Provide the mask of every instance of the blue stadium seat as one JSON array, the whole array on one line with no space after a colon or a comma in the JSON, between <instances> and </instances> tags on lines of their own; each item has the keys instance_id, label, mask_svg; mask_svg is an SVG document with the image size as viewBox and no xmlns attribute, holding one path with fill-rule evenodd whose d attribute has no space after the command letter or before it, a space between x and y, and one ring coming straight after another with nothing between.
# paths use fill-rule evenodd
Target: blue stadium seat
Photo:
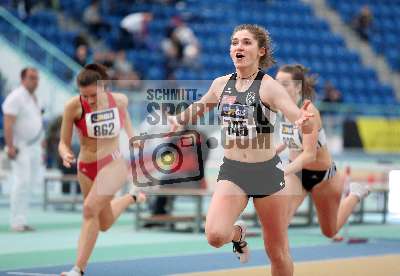
<instances>
[{"instance_id":1,"label":"blue stadium seat","mask_svg":"<svg viewBox=\"0 0 400 276\"><path fill-rule=\"evenodd\" d=\"M151 2L143 1L134 5L120 3L116 5L107 1L101 1L101 10L108 23L112 26L112 30L104 35L105 42L112 48L117 47L119 23L123 16L131 12L148 11L155 15L148 28L150 39L155 42L151 49L137 51L127 50L127 59L132 62L145 79L160 79L165 73L163 69L165 60L159 48L159 44L165 36L171 17L179 13L188 20L189 25L193 30L201 45L200 69L196 71L181 68L176 71L177 79L213 79L218 76L232 72L233 68L229 55L229 41L234 26L240 23L256 23L265 27L270 31L275 51L275 56L279 64L300 62L310 67L312 71L318 73L320 81L331 81L343 94L345 102L384 104L395 100L392 88L381 85L374 70L363 65L358 53L347 48L342 37L332 32L328 23L323 19L316 17L310 6L299 0L271 1L250 0L246 2L248 9L231 9L242 2L234 0L216 2L212 0L199 1L187 0L180 10L172 6L165 6L155 1ZM399 10L388 1L359 0L355 1L335 0L328 0L329 4L337 10L347 23L364 3L369 3L373 9L377 33L371 39L372 46L387 56L393 68L400 68L398 45L400 41L400 31L395 27L399 25ZM44 12L32 17L30 24L38 31L68 54L73 54L71 44L77 34L61 32L54 15L50 12ZM71 13L79 9L80 15L91 0L60 0L61 8ZM54 70L62 76L68 75L61 66L56 65ZM31 56L41 59L41 52L31 51ZM42 23L53 22L54 29ZM275 67L268 71L274 73ZM322 89L322 82L317 88ZM0 26L0 30L6 29Z\"/></svg>"},{"instance_id":2,"label":"blue stadium seat","mask_svg":"<svg viewBox=\"0 0 400 276\"><path fill-rule=\"evenodd\" d=\"M397 49L397 53L399 53L398 47L400 40L400 32L398 27L400 24L400 11L399 4L395 1L376 1L360 0L356 2L357 3L344 0L330 0L329 2L331 6L337 10L345 21L350 23L351 18L358 13L360 9L363 5L368 4L372 12L374 18L373 22L373 26L370 37L370 41L373 48L377 53L385 55L386 58L390 66L395 70L400 70L399 59L391 53L391 49Z\"/></svg>"}]
</instances>

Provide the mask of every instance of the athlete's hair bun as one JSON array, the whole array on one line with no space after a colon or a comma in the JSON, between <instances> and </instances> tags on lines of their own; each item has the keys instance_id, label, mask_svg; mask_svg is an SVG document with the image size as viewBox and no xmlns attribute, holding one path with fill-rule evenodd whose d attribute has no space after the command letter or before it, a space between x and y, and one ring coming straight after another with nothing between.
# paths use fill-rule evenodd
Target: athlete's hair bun
<instances>
[{"instance_id":1,"label":"athlete's hair bun","mask_svg":"<svg viewBox=\"0 0 400 276\"><path fill-rule=\"evenodd\" d=\"M91 63L93 64L88 64L84 66L84 69L89 70L91 70L97 72L101 75L102 79L105 80L109 79L107 72L107 68L104 65L96 63Z\"/></svg>"},{"instance_id":2,"label":"athlete's hair bun","mask_svg":"<svg viewBox=\"0 0 400 276\"><path fill-rule=\"evenodd\" d=\"M84 66L84 67L80 72L77 77L77 84L79 87L83 87L95 84L100 81L104 81L103 82L110 79L107 73L107 68L104 66L100 64L96 63L91 63L93 64L88 64Z\"/></svg>"}]
</instances>

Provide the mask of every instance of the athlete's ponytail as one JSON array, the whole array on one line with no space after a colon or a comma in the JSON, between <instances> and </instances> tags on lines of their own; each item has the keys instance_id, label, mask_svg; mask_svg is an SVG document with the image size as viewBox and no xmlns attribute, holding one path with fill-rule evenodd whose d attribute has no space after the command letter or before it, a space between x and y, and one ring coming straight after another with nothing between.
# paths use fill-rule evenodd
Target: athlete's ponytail
<instances>
[{"instance_id":1,"label":"athlete's ponytail","mask_svg":"<svg viewBox=\"0 0 400 276\"><path fill-rule=\"evenodd\" d=\"M97 84L98 81L104 81L109 79L109 77L107 73L107 69L106 67L102 65L97 63L92 63L94 64L89 64L85 65L83 69L80 72L77 77L77 83L78 87L85 87L90 85Z\"/></svg>"},{"instance_id":2,"label":"athlete's ponytail","mask_svg":"<svg viewBox=\"0 0 400 276\"><path fill-rule=\"evenodd\" d=\"M315 86L317 81L315 75L309 75L309 69L304 66L300 64L295 64L293 65L285 65L279 68L278 72L279 71L291 74L292 80L301 81L301 95L303 101L305 99L314 100L315 96Z\"/></svg>"}]
</instances>

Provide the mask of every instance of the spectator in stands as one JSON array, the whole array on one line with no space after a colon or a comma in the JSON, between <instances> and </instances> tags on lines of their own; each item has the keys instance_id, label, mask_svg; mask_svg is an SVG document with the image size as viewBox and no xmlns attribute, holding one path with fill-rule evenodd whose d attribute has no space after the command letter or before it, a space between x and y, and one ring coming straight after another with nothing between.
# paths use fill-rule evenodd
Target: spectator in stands
<instances>
[{"instance_id":1,"label":"spectator in stands","mask_svg":"<svg viewBox=\"0 0 400 276\"><path fill-rule=\"evenodd\" d=\"M163 40L161 45L165 59L165 69L166 79L175 79L175 75L174 74L175 70L179 67L183 58L183 46L177 38L177 37L173 35L173 29L169 29L171 30L168 30L166 38Z\"/></svg>"},{"instance_id":2,"label":"spectator in stands","mask_svg":"<svg viewBox=\"0 0 400 276\"><path fill-rule=\"evenodd\" d=\"M63 117L59 116L54 119L54 120L50 122L47 133L46 142L47 146L46 149L46 153L48 161L48 162L47 166L51 168L59 167L58 166L58 149L57 149L60 138L60 130L61 126L62 118Z\"/></svg>"},{"instance_id":3,"label":"spectator in stands","mask_svg":"<svg viewBox=\"0 0 400 276\"><path fill-rule=\"evenodd\" d=\"M119 49L127 49L131 48L142 49L150 48L150 42L148 42L148 25L153 19L153 14L148 12L138 12L129 14L122 19L120 23Z\"/></svg>"},{"instance_id":4,"label":"spectator in stands","mask_svg":"<svg viewBox=\"0 0 400 276\"><path fill-rule=\"evenodd\" d=\"M324 86L324 97L322 101L324 102L331 103L339 103L343 101L341 93L330 81L327 81Z\"/></svg>"},{"instance_id":5,"label":"spectator in stands","mask_svg":"<svg viewBox=\"0 0 400 276\"><path fill-rule=\"evenodd\" d=\"M47 134L46 142L47 146L46 148L46 152L48 163L48 167L60 169L63 175L71 174L75 175L77 173L76 166L72 166L69 168L63 166L62 161L58 154L58 145L60 141L60 133L62 121L62 116L58 116L50 123ZM81 192L79 184L75 181L62 181L62 194L69 194L71 191L72 185L75 185L77 193ZM75 155L80 151L78 151L73 147Z\"/></svg>"},{"instance_id":6,"label":"spectator in stands","mask_svg":"<svg viewBox=\"0 0 400 276\"><path fill-rule=\"evenodd\" d=\"M371 31L373 20L373 16L369 6L366 5L362 7L360 12L354 18L352 22L352 26L355 31L356 31L363 40L368 41L371 33Z\"/></svg>"},{"instance_id":7,"label":"spectator in stands","mask_svg":"<svg viewBox=\"0 0 400 276\"><path fill-rule=\"evenodd\" d=\"M88 48L86 45L82 44L76 48L76 50L75 54L74 59L79 65L83 66L87 64L88 60Z\"/></svg>"},{"instance_id":8,"label":"spectator in stands","mask_svg":"<svg viewBox=\"0 0 400 276\"><path fill-rule=\"evenodd\" d=\"M141 85L141 79L139 74L135 70L133 66L126 58L126 52L123 50L116 52L113 51L97 52L94 53L94 61L103 65L107 68L107 72L110 76L111 80L115 80L114 84L115 84L117 88L126 89L130 89L137 90Z\"/></svg>"},{"instance_id":9,"label":"spectator in stands","mask_svg":"<svg viewBox=\"0 0 400 276\"><path fill-rule=\"evenodd\" d=\"M140 88L141 83L140 78L138 74L134 69L132 65L126 58L126 53L124 50L120 50L120 51L116 53L113 65L114 76L112 77L116 80L120 80L117 83L117 88L136 89Z\"/></svg>"},{"instance_id":10,"label":"spectator in stands","mask_svg":"<svg viewBox=\"0 0 400 276\"><path fill-rule=\"evenodd\" d=\"M198 40L193 31L181 18L177 17L175 23L176 21L176 27L174 28L172 36L176 37L176 38L183 46L183 61L184 65L191 66L191 67L196 66L196 62L198 57L200 53L200 49Z\"/></svg>"},{"instance_id":11,"label":"spectator in stands","mask_svg":"<svg viewBox=\"0 0 400 276\"><path fill-rule=\"evenodd\" d=\"M89 43L87 38L85 34L84 33L80 33L75 37L74 42L75 48L77 48L81 45L85 45L85 46L89 47Z\"/></svg>"},{"instance_id":12,"label":"spectator in stands","mask_svg":"<svg viewBox=\"0 0 400 276\"><path fill-rule=\"evenodd\" d=\"M162 42L161 46L166 60L166 64L165 66L167 79L173 79L174 71L179 67L183 66L187 66L193 69L194 68L198 67L198 59L200 52L199 42L194 33L185 23L178 15L172 18L170 25L167 30L166 38Z\"/></svg>"},{"instance_id":13,"label":"spectator in stands","mask_svg":"<svg viewBox=\"0 0 400 276\"><path fill-rule=\"evenodd\" d=\"M95 36L99 38L100 36L100 32L103 31L109 31L110 27L108 23L103 19L100 13L99 0L92 0L91 4L84 10L83 17L83 22L88 26L90 30Z\"/></svg>"},{"instance_id":14,"label":"spectator in stands","mask_svg":"<svg viewBox=\"0 0 400 276\"><path fill-rule=\"evenodd\" d=\"M13 6L15 6L17 8L19 17L20 18L23 20L27 19L31 14L31 12L35 4L33 0L13 0Z\"/></svg>"},{"instance_id":15,"label":"spectator in stands","mask_svg":"<svg viewBox=\"0 0 400 276\"><path fill-rule=\"evenodd\" d=\"M6 150L8 157L11 161L11 173L12 185L10 195L10 205L11 217L10 222L12 231L22 232L35 230L28 223L28 215L30 196L30 190L31 186L42 186L44 169L43 163L42 144L44 134L42 120L42 110L36 97L35 92L39 83L39 74L36 68L28 67L21 70L21 85L10 93L2 104L2 108L4 115L4 133L6 146Z\"/></svg>"},{"instance_id":16,"label":"spectator in stands","mask_svg":"<svg viewBox=\"0 0 400 276\"><path fill-rule=\"evenodd\" d=\"M112 51L96 51L93 58L94 62L99 63L103 65L107 68L107 72L108 71L113 67L115 57L115 53Z\"/></svg>"}]
</instances>

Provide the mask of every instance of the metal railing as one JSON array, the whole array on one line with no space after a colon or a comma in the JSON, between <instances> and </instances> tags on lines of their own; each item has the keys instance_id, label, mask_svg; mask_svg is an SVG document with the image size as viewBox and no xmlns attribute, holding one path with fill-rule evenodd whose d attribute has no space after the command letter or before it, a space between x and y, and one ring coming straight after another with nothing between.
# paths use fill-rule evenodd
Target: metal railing
<instances>
[{"instance_id":1,"label":"metal railing","mask_svg":"<svg viewBox=\"0 0 400 276\"><path fill-rule=\"evenodd\" d=\"M46 68L50 72L57 76L61 80L67 84L71 84L71 81L77 74L81 68L81 66L59 49L45 39L35 31L30 28L4 8L0 6L0 34L16 47L31 57Z\"/></svg>"}]
</instances>

